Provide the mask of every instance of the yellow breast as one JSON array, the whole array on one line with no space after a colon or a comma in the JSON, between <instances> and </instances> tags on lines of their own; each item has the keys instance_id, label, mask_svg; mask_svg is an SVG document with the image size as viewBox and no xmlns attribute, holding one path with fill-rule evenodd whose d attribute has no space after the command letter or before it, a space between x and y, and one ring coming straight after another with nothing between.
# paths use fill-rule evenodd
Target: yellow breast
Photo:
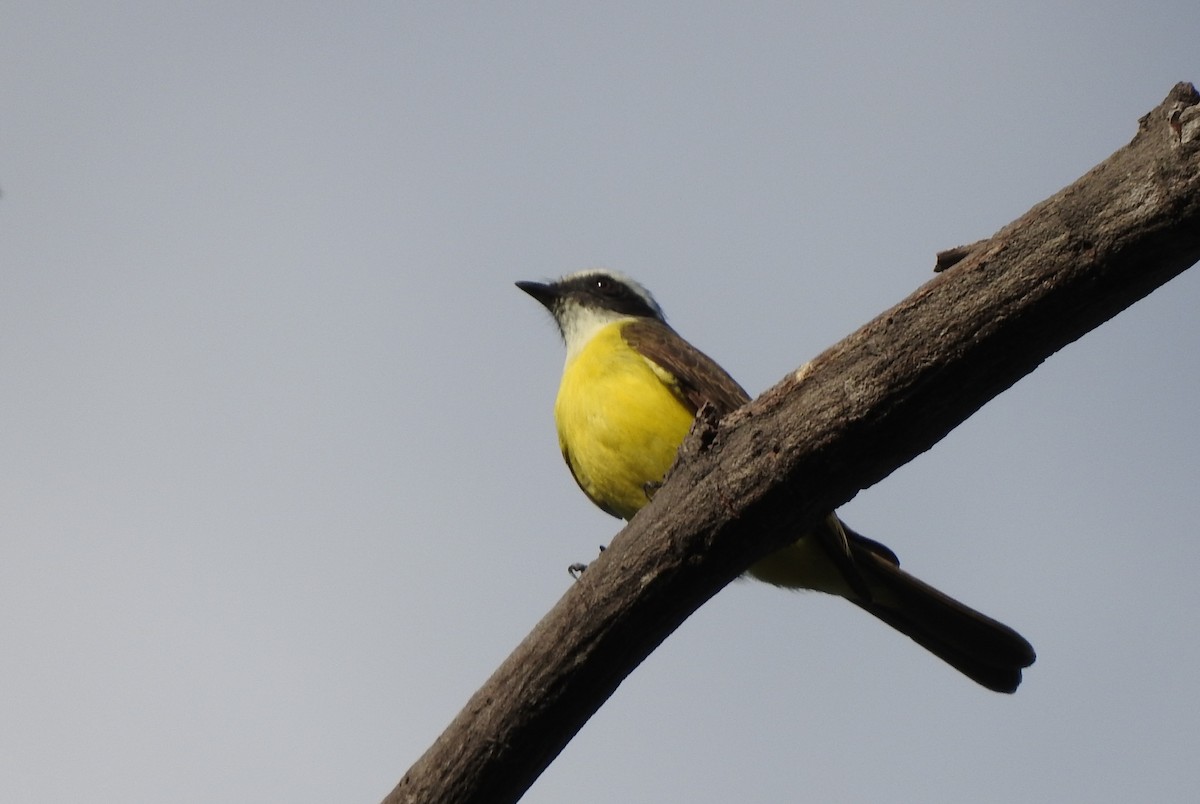
<instances>
[{"instance_id":1,"label":"yellow breast","mask_svg":"<svg viewBox=\"0 0 1200 804\"><path fill-rule=\"evenodd\" d=\"M649 494L672 464L679 446L690 428L694 415L671 390L669 376L626 344L620 333L625 322L617 321L599 330L565 367L554 410L560 446L576 481L593 502L615 516L628 519L649 501Z\"/></svg>"}]
</instances>

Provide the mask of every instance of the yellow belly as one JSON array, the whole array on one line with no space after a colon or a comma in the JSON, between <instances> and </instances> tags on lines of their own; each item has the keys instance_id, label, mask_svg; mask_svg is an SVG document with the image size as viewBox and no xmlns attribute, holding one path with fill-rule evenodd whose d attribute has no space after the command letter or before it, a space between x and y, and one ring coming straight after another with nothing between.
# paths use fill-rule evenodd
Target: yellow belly
<instances>
[{"instance_id":1,"label":"yellow belly","mask_svg":"<svg viewBox=\"0 0 1200 804\"><path fill-rule=\"evenodd\" d=\"M647 360L625 344L620 333L623 321L605 326L565 367L554 410L560 446L576 480L592 501L613 515L629 520L644 505L673 462L679 446L689 430L694 417Z\"/></svg>"},{"instance_id":2,"label":"yellow belly","mask_svg":"<svg viewBox=\"0 0 1200 804\"><path fill-rule=\"evenodd\" d=\"M671 390L670 378L625 344L620 335L621 321L604 327L565 367L554 408L560 447L577 482L591 500L608 513L627 520L648 503L655 487L663 480L693 422L694 415ZM754 565L748 573L762 581L783 587L812 589L849 596L850 590L832 562L812 539L803 538Z\"/></svg>"}]
</instances>

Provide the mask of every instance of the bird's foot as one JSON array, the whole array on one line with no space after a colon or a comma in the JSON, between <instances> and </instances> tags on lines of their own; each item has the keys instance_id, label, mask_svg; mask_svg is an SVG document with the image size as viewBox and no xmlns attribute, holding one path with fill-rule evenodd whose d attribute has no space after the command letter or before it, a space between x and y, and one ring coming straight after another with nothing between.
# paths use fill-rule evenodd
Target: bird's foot
<instances>
[{"instance_id":1,"label":"bird's foot","mask_svg":"<svg viewBox=\"0 0 1200 804\"><path fill-rule=\"evenodd\" d=\"M568 568L569 573L576 581L580 578L589 565L586 563L577 562L572 564ZM606 549L604 545L599 546L599 552L603 553Z\"/></svg>"}]
</instances>

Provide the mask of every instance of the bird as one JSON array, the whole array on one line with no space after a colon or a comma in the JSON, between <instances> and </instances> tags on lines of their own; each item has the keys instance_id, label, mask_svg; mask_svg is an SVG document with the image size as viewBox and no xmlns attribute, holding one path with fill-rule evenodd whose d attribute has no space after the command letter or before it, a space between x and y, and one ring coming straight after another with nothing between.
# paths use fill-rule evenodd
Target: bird
<instances>
[{"instance_id":1,"label":"bird","mask_svg":"<svg viewBox=\"0 0 1200 804\"><path fill-rule=\"evenodd\" d=\"M554 408L559 447L575 482L595 505L612 516L628 521L648 503L670 467L700 408L709 404L722 417L751 400L748 394L722 367L678 334L668 323L661 307L644 286L618 271L589 268L548 282L520 281L514 284L549 310L563 339L566 357ZM1036 656L1031 644L1012 628L969 607L902 570L893 550L856 532L831 511L820 524L788 546L758 561L747 570L750 577L781 588L813 590L843 597L908 637L983 687L1001 693L1014 693Z\"/></svg>"}]
</instances>

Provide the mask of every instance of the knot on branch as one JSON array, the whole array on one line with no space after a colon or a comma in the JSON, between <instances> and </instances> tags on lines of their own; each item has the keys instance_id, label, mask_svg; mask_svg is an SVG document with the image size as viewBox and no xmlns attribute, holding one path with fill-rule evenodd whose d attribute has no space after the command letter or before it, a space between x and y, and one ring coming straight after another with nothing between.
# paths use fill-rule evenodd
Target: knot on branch
<instances>
[{"instance_id":1,"label":"knot on branch","mask_svg":"<svg viewBox=\"0 0 1200 804\"><path fill-rule=\"evenodd\" d=\"M702 452L707 451L715 441L718 433L718 428L721 417L716 407L711 403L706 402L698 411L692 427L692 432L695 442L695 452Z\"/></svg>"},{"instance_id":2,"label":"knot on branch","mask_svg":"<svg viewBox=\"0 0 1200 804\"><path fill-rule=\"evenodd\" d=\"M1139 119L1139 133L1144 133L1157 122L1156 118L1161 114L1161 119L1165 120L1175 142L1180 145L1192 142L1200 138L1200 94L1190 82L1180 82L1174 86L1160 107Z\"/></svg>"}]
</instances>

